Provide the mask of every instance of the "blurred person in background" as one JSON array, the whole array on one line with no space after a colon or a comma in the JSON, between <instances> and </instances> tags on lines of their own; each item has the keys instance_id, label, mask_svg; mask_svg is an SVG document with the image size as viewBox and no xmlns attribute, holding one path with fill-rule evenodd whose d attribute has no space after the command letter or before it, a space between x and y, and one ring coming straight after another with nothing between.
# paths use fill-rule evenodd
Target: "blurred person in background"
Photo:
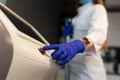
<instances>
[{"instance_id":1,"label":"blurred person in background","mask_svg":"<svg viewBox=\"0 0 120 80\"><path fill-rule=\"evenodd\" d=\"M77 10L78 13L77 14L72 20L73 31L72 34L72 39L69 40L69 42L66 42L58 44L54 44L42 47L44 48L42 49L49 50L55 50L51 55L52 59L60 62L57 64L61 66L67 64L69 68L68 73L68 80L106 80L106 73L103 62L101 56L101 52L105 42L107 38L108 23L107 14L105 7L103 5L103 0L78 0L79 5L80 5ZM71 34L71 32L67 31L68 32ZM69 34L65 33L68 35L70 35ZM70 31L72 31L71 28Z\"/></svg>"}]
</instances>

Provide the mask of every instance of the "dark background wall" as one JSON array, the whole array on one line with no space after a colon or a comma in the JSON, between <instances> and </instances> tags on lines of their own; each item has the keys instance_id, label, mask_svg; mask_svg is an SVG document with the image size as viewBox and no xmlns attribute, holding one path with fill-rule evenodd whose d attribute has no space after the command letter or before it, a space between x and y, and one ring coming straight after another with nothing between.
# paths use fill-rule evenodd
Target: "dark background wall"
<instances>
[{"instance_id":1,"label":"dark background wall","mask_svg":"<svg viewBox=\"0 0 120 80\"><path fill-rule=\"evenodd\" d=\"M14 11L22 17L33 25L50 43L57 43L59 42L60 30L61 15L63 14L64 0L8 0L6 5L11 9Z\"/></svg>"}]
</instances>

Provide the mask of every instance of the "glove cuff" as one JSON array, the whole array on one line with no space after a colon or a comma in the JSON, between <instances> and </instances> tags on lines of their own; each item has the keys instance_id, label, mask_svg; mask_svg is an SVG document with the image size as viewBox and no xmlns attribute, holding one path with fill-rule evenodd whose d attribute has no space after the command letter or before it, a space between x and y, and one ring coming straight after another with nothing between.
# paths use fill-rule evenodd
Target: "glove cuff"
<instances>
[{"instance_id":1,"label":"glove cuff","mask_svg":"<svg viewBox=\"0 0 120 80\"><path fill-rule=\"evenodd\" d=\"M75 40L71 42L71 44L74 49L75 53L83 53L85 51L85 47L84 43L80 40Z\"/></svg>"}]
</instances>

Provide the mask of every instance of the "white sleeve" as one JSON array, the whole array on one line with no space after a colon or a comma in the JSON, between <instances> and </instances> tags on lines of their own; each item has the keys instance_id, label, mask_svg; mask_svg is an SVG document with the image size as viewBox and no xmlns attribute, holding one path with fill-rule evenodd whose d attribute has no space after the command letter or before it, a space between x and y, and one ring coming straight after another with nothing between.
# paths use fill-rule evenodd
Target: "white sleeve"
<instances>
[{"instance_id":1,"label":"white sleeve","mask_svg":"<svg viewBox=\"0 0 120 80\"><path fill-rule=\"evenodd\" d=\"M96 52L98 52L101 48L105 41L107 37L108 23L107 14L105 9L104 6L100 5L95 5L94 8L95 6L94 11L92 15L92 18L91 18L89 26L90 26L89 31L88 29L88 33L86 37L90 38L93 42L95 49Z\"/></svg>"}]
</instances>

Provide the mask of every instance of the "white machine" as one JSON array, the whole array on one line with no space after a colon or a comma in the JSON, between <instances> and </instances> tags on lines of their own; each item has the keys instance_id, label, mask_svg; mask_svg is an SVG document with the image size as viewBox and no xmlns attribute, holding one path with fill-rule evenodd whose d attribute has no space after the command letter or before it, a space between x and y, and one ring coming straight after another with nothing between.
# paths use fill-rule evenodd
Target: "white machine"
<instances>
[{"instance_id":1,"label":"white machine","mask_svg":"<svg viewBox=\"0 0 120 80\"><path fill-rule=\"evenodd\" d=\"M57 67L55 63L48 57L43 55L39 52L38 48L43 46L46 45L37 40L31 37L17 29L15 25L12 22L6 15L4 12L5 11L7 12L25 24L35 32L44 42L47 46L49 44L41 35L33 26L26 21L11 10L1 3L0 4L0 80L55 80L53 79L55 76L55 72ZM50 52L47 52L47 54L50 54Z\"/></svg>"}]
</instances>

